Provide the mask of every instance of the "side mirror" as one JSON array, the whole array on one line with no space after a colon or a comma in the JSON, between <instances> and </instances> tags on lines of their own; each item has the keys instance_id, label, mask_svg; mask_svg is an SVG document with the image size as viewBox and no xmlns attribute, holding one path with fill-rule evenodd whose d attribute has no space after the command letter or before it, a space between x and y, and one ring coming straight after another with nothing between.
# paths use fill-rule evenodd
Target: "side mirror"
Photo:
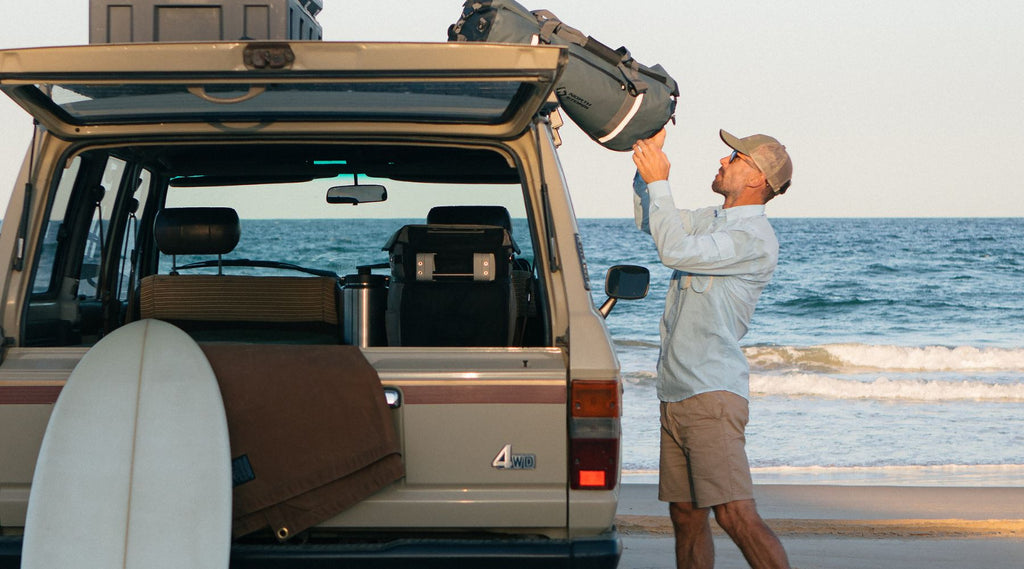
<instances>
[{"instance_id":1,"label":"side mirror","mask_svg":"<svg viewBox=\"0 0 1024 569\"><path fill-rule=\"evenodd\" d=\"M617 265L610 268L606 274L605 294L609 297L599 309L603 317L607 317L618 300L634 300L644 298L648 293L650 277L649 270L644 267L632 265Z\"/></svg>"},{"instance_id":2,"label":"side mirror","mask_svg":"<svg viewBox=\"0 0 1024 569\"><path fill-rule=\"evenodd\" d=\"M348 185L331 187L327 192L326 199L327 203L334 204L346 204L357 205L361 203L369 203L382 202L387 200L387 191L385 186L372 184L370 185Z\"/></svg>"}]
</instances>

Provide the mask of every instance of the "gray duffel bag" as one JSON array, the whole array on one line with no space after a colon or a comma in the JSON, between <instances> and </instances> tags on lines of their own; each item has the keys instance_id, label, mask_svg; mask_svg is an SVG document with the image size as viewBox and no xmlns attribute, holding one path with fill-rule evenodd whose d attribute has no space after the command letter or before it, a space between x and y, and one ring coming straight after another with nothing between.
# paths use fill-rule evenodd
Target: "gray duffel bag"
<instances>
[{"instance_id":1,"label":"gray duffel bag","mask_svg":"<svg viewBox=\"0 0 1024 569\"><path fill-rule=\"evenodd\" d=\"M561 45L569 47L570 60L554 88L561 106L572 120L595 141L612 150L623 151L630 149L636 140L648 138L658 132L669 120L673 120L678 92L677 84L660 65L648 67L636 62L624 47L614 50L564 24L553 14L545 10L530 11L513 0L466 0L461 18L448 29L448 41L475 41Z\"/></svg>"}]
</instances>

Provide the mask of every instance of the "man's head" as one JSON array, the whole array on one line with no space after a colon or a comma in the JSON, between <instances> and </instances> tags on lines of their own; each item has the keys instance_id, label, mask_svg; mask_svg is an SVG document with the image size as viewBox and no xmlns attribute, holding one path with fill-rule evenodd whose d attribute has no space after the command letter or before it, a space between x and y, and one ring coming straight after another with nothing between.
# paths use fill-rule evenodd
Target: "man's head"
<instances>
[{"instance_id":1,"label":"man's head","mask_svg":"<svg viewBox=\"0 0 1024 569\"><path fill-rule=\"evenodd\" d=\"M760 133L743 138L738 138L721 129L720 136L725 143L739 154L740 158L747 157L752 163L751 165L763 175L768 191L768 199L777 195L785 193L790 184L792 175L792 162L784 146L774 138ZM737 158L731 156L730 163Z\"/></svg>"},{"instance_id":2,"label":"man's head","mask_svg":"<svg viewBox=\"0 0 1024 569\"><path fill-rule=\"evenodd\" d=\"M732 155L722 159L722 167L712 186L717 192L725 194L730 191L730 181L742 185L731 189L738 190L753 184L760 187L764 204L790 187L790 181L793 176L793 162L783 146L778 140L763 134L756 134L743 138L738 138L720 129L719 134L724 142L733 150ZM737 159L742 161L738 168L729 168ZM757 177L750 176L757 173Z\"/></svg>"}]
</instances>

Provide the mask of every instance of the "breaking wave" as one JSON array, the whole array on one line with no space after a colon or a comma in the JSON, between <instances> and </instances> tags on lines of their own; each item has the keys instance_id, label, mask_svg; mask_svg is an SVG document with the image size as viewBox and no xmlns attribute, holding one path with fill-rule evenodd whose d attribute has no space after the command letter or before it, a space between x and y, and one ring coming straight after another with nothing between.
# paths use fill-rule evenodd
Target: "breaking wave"
<instances>
[{"instance_id":1,"label":"breaking wave","mask_svg":"<svg viewBox=\"0 0 1024 569\"><path fill-rule=\"evenodd\" d=\"M1014 348L980 348L968 346L953 347L935 346L911 347L883 345L848 344L830 344L810 347L778 346L751 346L744 349L753 371L776 371L797 370L818 372L848 373L869 371L930 372L959 371L1024 371L1024 349Z\"/></svg>"},{"instance_id":2,"label":"breaking wave","mask_svg":"<svg viewBox=\"0 0 1024 569\"><path fill-rule=\"evenodd\" d=\"M650 371L631 371L623 373L623 381L628 384L645 387L650 387L655 385L657 378L657 373L652 370Z\"/></svg>"},{"instance_id":3,"label":"breaking wave","mask_svg":"<svg viewBox=\"0 0 1024 569\"><path fill-rule=\"evenodd\" d=\"M661 348L659 343L642 340L630 339L620 339L616 338L613 341L616 346L623 347L633 347L657 349Z\"/></svg>"},{"instance_id":4,"label":"breaking wave","mask_svg":"<svg viewBox=\"0 0 1024 569\"><path fill-rule=\"evenodd\" d=\"M752 395L767 396L791 396L818 397L832 399L855 399L902 400L936 402L943 401L971 401L1024 402L1024 383L998 384L972 380L956 381L946 381L907 379L891 379L883 377L868 381L841 379L809 373L789 373L780 375L750 375L750 389Z\"/></svg>"}]
</instances>

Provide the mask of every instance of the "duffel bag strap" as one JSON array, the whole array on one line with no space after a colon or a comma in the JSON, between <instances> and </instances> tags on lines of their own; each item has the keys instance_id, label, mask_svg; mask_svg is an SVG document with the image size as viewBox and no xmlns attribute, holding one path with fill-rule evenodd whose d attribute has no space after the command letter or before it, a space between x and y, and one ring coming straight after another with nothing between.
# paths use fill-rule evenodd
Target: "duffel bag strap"
<instances>
[{"instance_id":1,"label":"duffel bag strap","mask_svg":"<svg viewBox=\"0 0 1024 569\"><path fill-rule=\"evenodd\" d=\"M556 34L558 29L563 24L553 13L547 10L536 10L531 13L537 20L541 27L539 37L542 42L549 44L551 43L551 37Z\"/></svg>"},{"instance_id":2,"label":"duffel bag strap","mask_svg":"<svg viewBox=\"0 0 1024 569\"><path fill-rule=\"evenodd\" d=\"M590 36L586 36L578 30L561 22L554 14L547 10L537 10L531 12L541 26L538 36L543 43L550 44L553 36L557 36L563 40L583 48L618 68L622 77L623 81L627 83L627 88L633 96L647 92L648 86L640 77L638 68L628 51L624 47L617 50L612 49Z\"/></svg>"},{"instance_id":3,"label":"duffel bag strap","mask_svg":"<svg viewBox=\"0 0 1024 569\"><path fill-rule=\"evenodd\" d=\"M567 41L581 45L580 40L585 41L580 33L565 25L551 12L547 10L535 10L530 13L536 18L540 28L538 35L540 41L546 44L551 44L552 37L556 35ZM575 37L570 33L563 31L566 27L580 37Z\"/></svg>"},{"instance_id":4,"label":"duffel bag strap","mask_svg":"<svg viewBox=\"0 0 1024 569\"><path fill-rule=\"evenodd\" d=\"M617 63L617 67L628 84L628 88L631 95L636 96L647 92L648 86L646 82L641 79L639 67L637 63L624 48L620 48L624 53L622 59Z\"/></svg>"},{"instance_id":5,"label":"duffel bag strap","mask_svg":"<svg viewBox=\"0 0 1024 569\"><path fill-rule=\"evenodd\" d=\"M559 28L562 24L557 20L548 19L543 21L538 36L543 43L550 44L552 36L557 34Z\"/></svg>"},{"instance_id":6,"label":"duffel bag strap","mask_svg":"<svg viewBox=\"0 0 1024 569\"><path fill-rule=\"evenodd\" d=\"M448 28L448 41L471 41L466 35L462 33L464 27L471 17L479 13L488 12L492 10L492 0L467 0L464 4L463 11L459 20ZM491 22L484 19L480 19L477 26L485 26L489 27ZM485 32L487 28L483 27L475 31L479 34Z\"/></svg>"}]
</instances>

